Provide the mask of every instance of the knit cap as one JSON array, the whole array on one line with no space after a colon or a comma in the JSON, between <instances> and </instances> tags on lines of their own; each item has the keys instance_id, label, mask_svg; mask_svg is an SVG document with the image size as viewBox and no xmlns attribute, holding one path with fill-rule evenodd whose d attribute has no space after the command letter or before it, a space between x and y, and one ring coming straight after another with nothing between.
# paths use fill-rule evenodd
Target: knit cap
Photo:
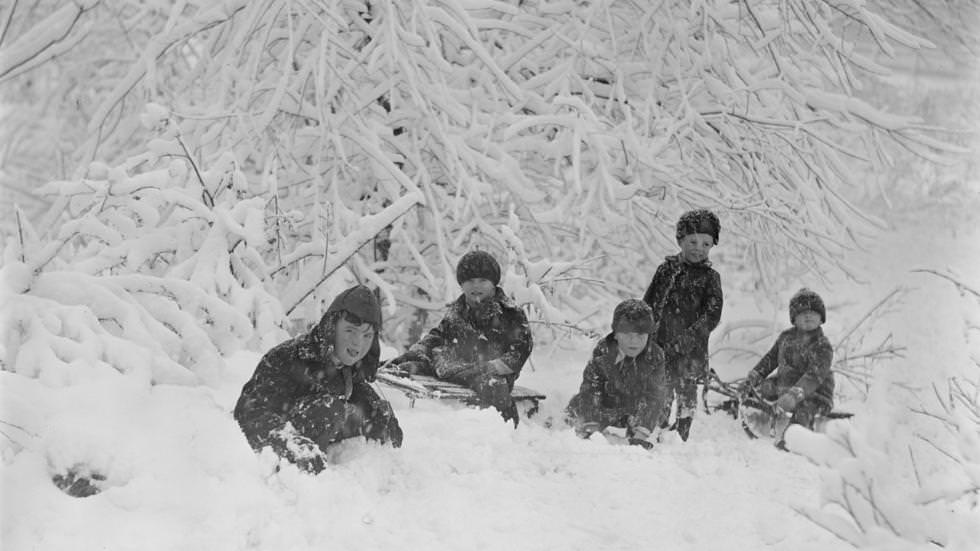
<instances>
[{"instance_id":1,"label":"knit cap","mask_svg":"<svg viewBox=\"0 0 980 551\"><path fill-rule=\"evenodd\" d=\"M700 233L709 235L713 237L715 246L719 242L720 224L718 217L710 211L705 209L698 209L685 212L678 221L676 227L676 238L678 242L687 235Z\"/></svg>"},{"instance_id":2,"label":"knit cap","mask_svg":"<svg viewBox=\"0 0 980 551\"><path fill-rule=\"evenodd\" d=\"M458 263L456 270L457 282L461 284L469 280L479 278L489 280L495 286L499 284L501 276L501 269L494 257L485 251L479 250L475 250L465 253Z\"/></svg>"},{"instance_id":3,"label":"knit cap","mask_svg":"<svg viewBox=\"0 0 980 551\"><path fill-rule=\"evenodd\" d=\"M821 297L815 292L807 288L801 288L791 299L789 305L789 311L791 324L799 314L806 311L813 311L819 314L821 319L821 323L826 323L826 312L824 303Z\"/></svg>"},{"instance_id":4,"label":"knit cap","mask_svg":"<svg viewBox=\"0 0 980 551\"><path fill-rule=\"evenodd\" d=\"M652 334L656 326L654 318L653 312L650 306L641 300L635 299L627 299L618 304L614 310L613 316L612 327L613 331L642 333L647 334Z\"/></svg>"}]
</instances>

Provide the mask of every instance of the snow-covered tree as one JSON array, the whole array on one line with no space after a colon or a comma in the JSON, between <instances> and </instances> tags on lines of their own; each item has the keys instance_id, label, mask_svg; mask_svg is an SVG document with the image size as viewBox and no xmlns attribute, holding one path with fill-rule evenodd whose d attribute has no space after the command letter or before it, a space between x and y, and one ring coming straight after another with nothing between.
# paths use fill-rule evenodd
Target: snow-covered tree
<instances>
[{"instance_id":1,"label":"snow-covered tree","mask_svg":"<svg viewBox=\"0 0 980 551\"><path fill-rule=\"evenodd\" d=\"M639 295L659 258L674 251L673 225L681 211L694 206L713 208L723 219L721 259L752 271L764 289L785 269L825 270L839 265L839 253L871 220L845 200L844 189L857 185L853 164L886 161L883 143L892 141L929 158L948 148L925 133L915 119L885 112L856 97L862 74L888 72L862 48L869 40L886 55L929 44L886 20L863 3L776 2L468 1L451 0L290 2L282 0L205 2L191 0L177 3L38 2L36 10L8 10L0 79L18 108L7 115L18 132L7 173L24 188L28 164L50 155L51 135L59 134L67 154L61 179L80 179L85 166L102 159L111 164L138 153L146 139L136 116L149 100L167 107L182 137L180 153L206 167L233 161L251 195L265 199L266 218L275 226L275 245L263 258L270 268L266 285L290 316L309 317L316 308L307 299L331 272L329 251L371 216L380 216L394 206L419 205L386 225L359 228L360 246L340 258L357 279L373 281L392 305L437 309L455 293L454 261L469 247L486 247L505 260L510 292L521 293L541 320L574 323L596 312L596 297ZM42 227L55 228L70 214L55 204Z\"/></svg>"}]
</instances>

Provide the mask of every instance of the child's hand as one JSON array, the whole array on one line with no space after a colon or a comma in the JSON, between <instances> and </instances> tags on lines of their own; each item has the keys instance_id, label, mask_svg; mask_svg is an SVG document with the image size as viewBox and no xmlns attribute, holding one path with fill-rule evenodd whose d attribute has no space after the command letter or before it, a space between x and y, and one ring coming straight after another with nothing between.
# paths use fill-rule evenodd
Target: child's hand
<instances>
[{"instance_id":1,"label":"child's hand","mask_svg":"<svg viewBox=\"0 0 980 551\"><path fill-rule=\"evenodd\" d=\"M744 393L758 386L762 378L756 371L752 370L747 376L740 386L740 391Z\"/></svg>"},{"instance_id":2,"label":"child's hand","mask_svg":"<svg viewBox=\"0 0 980 551\"><path fill-rule=\"evenodd\" d=\"M802 399L803 391L798 387L793 387L779 397L775 405L780 410L786 412L790 412L794 411L798 404Z\"/></svg>"},{"instance_id":3,"label":"child's hand","mask_svg":"<svg viewBox=\"0 0 980 551\"><path fill-rule=\"evenodd\" d=\"M591 422L586 422L575 428L575 431L578 436L582 438L588 438L595 432L599 431L601 427L599 423Z\"/></svg>"},{"instance_id":4,"label":"child's hand","mask_svg":"<svg viewBox=\"0 0 980 551\"><path fill-rule=\"evenodd\" d=\"M633 430L633 436L628 439L628 443L631 445L637 445L649 450L655 446L651 441L651 431L643 427L635 427Z\"/></svg>"},{"instance_id":5,"label":"child's hand","mask_svg":"<svg viewBox=\"0 0 980 551\"><path fill-rule=\"evenodd\" d=\"M514 372L507 365L504 361L498 358L490 361L487 364L490 373L494 375L500 376L504 376L512 374Z\"/></svg>"}]
</instances>

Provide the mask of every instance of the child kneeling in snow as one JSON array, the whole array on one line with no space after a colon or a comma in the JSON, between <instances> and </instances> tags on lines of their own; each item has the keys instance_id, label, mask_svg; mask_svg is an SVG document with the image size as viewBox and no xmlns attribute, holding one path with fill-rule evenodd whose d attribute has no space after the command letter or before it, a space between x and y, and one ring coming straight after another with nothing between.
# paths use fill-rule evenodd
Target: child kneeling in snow
<instances>
[{"instance_id":1,"label":"child kneeling in snow","mask_svg":"<svg viewBox=\"0 0 980 551\"><path fill-rule=\"evenodd\" d=\"M831 368L833 357L832 346L821 330L821 326L826 320L825 304L818 294L803 287L792 298L789 305L789 313L793 327L782 332L773 346L749 373L743 385L743 392L752 389L763 399L774 400L777 412L792 413L790 422L812 429L816 417L828 413L833 407L834 378ZM775 371L775 377L768 376Z\"/></svg>"},{"instance_id":2,"label":"child kneeling in snow","mask_svg":"<svg viewBox=\"0 0 980 551\"><path fill-rule=\"evenodd\" d=\"M667 396L664 352L656 343L653 337L656 327L652 309L643 300L629 299L618 304L613 313L612 331L594 347L592 356L585 368L580 389L567 406L568 421L580 436L585 437L611 426L625 429L630 443L649 448L651 432L659 427Z\"/></svg>"},{"instance_id":3,"label":"child kneeling in snow","mask_svg":"<svg viewBox=\"0 0 980 551\"><path fill-rule=\"evenodd\" d=\"M325 467L323 452L326 447L343 439L362 435L369 439L400 447L403 435L389 403L378 396L368 383L374 380L380 354L378 335L382 322L380 305L371 290L360 284L340 293L331 304L316 327L311 332L280 344L265 354L251 378L244 386L233 413L252 448L258 451L269 445L279 455L309 472L317 473Z\"/></svg>"},{"instance_id":4,"label":"child kneeling in snow","mask_svg":"<svg viewBox=\"0 0 980 551\"><path fill-rule=\"evenodd\" d=\"M522 309L514 304L499 286L502 271L495 258L485 251L475 250L464 254L457 264L456 276L462 290L461 296L451 304L444 318L405 353L391 361L408 373L429 375L465 386L473 390L477 396L475 405L482 407L494 406L506 421L510 419L517 427L519 420L517 407L511 395L514 384L531 352L533 343L528 321Z\"/></svg>"}]
</instances>

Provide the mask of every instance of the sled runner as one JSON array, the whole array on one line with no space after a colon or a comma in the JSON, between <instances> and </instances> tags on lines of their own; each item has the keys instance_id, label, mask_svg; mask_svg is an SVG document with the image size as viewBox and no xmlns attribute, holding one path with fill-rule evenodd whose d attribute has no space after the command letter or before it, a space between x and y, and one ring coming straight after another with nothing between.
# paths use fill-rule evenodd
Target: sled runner
<instances>
[{"instance_id":1,"label":"sled runner","mask_svg":"<svg viewBox=\"0 0 980 551\"><path fill-rule=\"evenodd\" d=\"M400 391L410 398L410 406L414 406L415 399L434 399L458 401L468 403L476 400L476 395L474 391L466 387L430 376L417 374L413 375L392 370L378 370L376 377L378 381ZM537 413L540 400L547 398L544 394L526 387L515 385L510 396L524 412L526 417L530 417Z\"/></svg>"},{"instance_id":2,"label":"sled runner","mask_svg":"<svg viewBox=\"0 0 980 551\"><path fill-rule=\"evenodd\" d=\"M758 396L755 392L743 393L739 391L740 381L730 383L722 382L713 369L705 386L705 391L703 400L705 409L709 413L713 410L721 410L740 420L741 429L752 439L769 438L779 442L783 441L783 435L788 427L791 414L776 410L775 402L766 400ZM818 415L814 422L813 430L819 432L829 420L851 418L853 413L837 410L833 410L825 414ZM707 397L708 390L718 393L729 398L713 406L708 404Z\"/></svg>"}]
</instances>

